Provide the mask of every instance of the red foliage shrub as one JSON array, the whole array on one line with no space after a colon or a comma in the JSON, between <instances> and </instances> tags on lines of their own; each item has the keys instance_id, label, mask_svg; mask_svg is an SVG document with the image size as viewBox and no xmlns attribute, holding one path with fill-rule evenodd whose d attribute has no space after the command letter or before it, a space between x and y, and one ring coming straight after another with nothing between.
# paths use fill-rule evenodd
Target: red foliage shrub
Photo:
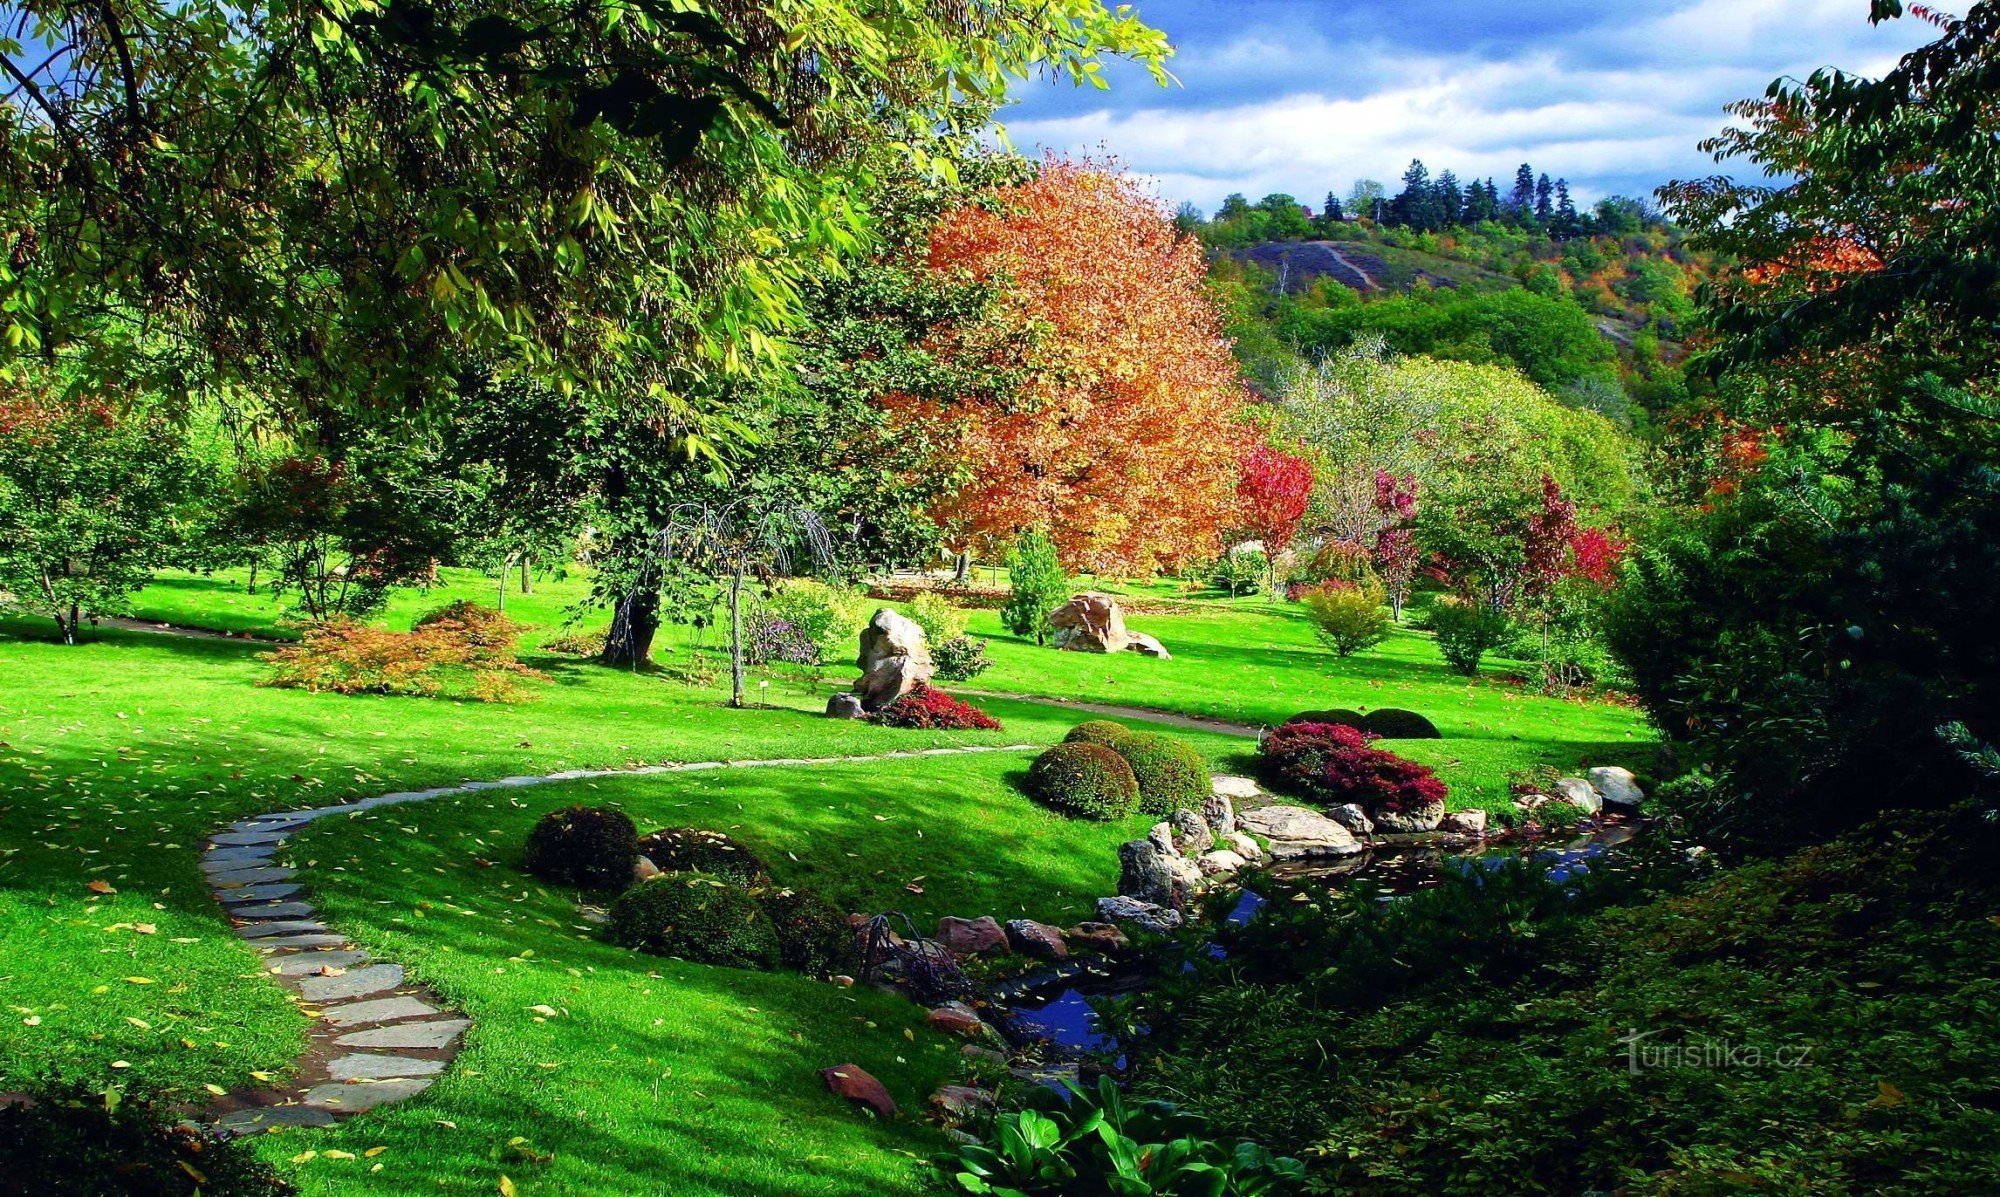
<instances>
[{"instance_id":1,"label":"red foliage shrub","mask_svg":"<svg viewBox=\"0 0 2000 1197\"><path fill-rule=\"evenodd\" d=\"M1427 767L1373 746L1376 736L1342 723L1288 723L1266 737L1260 749L1272 785L1327 807L1353 802L1368 810L1415 810L1444 800L1448 789Z\"/></svg>"},{"instance_id":2,"label":"red foliage shrub","mask_svg":"<svg viewBox=\"0 0 2000 1197\"><path fill-rule=\"evenodd\" d=\"M372 693L511 702L529 697L522 680L542 680L547 676L517 661L512 648L523 627L487 608L460 601L423 616L409 633L394 632L339 617L306 625L298 643L263 655L275 669L267 685L349 694Z\"/></svg>"},{"instance_id":3,"label":"red foliage shrub","mask_svg":"<svg viewBox=\"0 0 2000 1197\"><path fill-rule=\"evenodd\" d=\"M884 726L932 730L995 730L1001 727L1000 722L979 709L927 685L920 684L875 714L875 721Z\"/></svg>"}]
</instances>

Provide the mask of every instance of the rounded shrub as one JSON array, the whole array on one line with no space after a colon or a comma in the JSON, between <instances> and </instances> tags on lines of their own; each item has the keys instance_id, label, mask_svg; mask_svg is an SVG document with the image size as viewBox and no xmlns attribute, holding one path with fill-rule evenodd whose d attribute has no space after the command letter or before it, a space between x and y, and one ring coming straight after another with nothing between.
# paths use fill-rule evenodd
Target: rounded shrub
<instances>
[{"instance_id":1,"label":"rounded shrub","mask_svg":"<svg viewBox=\"0 0 2000 1197\"><path fill-rule=\"evenodd\" d=\"M698 828L684 827L663 829L640 838L637 843L637 853L645 856L663 872L694 872L712 875L749 887L769 883L767 866L754 852L723 833Z\"/></svg>"},{"instance_id":2,"label":"rounded shrub","mask_svg":"<svg viewBox=\"0 0 2000 1197\"><path fill-rule=\"evenodd\" d=\"M1079 742L1058 744L1041 753L1029 768L1026 787L1030 796L1064 813L1094 819L1114 819L1128 816L1139 807L1139 787L1131 766L1113 749L1101 744Z\"/></svg>"},{"instance_id":3,"label":"rounded shrub","mask_svg":"<svg viewBox=\"0 0 2000 1197\"><path fill-rule=\"evenodd\" d=\"M1301 712L1292 716L1285 721L1285 725L1309 723L1328 724L1338 724L1366 730L1366 717L1356 711L1343 708L1312 710Z\"/></svg>"},{"instance_id":4,"label":"rounded shrub","mask_svg":"<svg viewBox=\"0 0 2000 1197\"><path fill-rule=\"evenodd\" d=\"M612 942L656 954L676 957L698 963L769 970L781 960L777 931L752 893L721 878L703 872L664 873L627 891L611 908L606 931Z\"/></svg>"},{"instance_id":5,"label":"rounded shrub","mask_svg":"<svg viewBox=\"0 0 2000 1197\"><path fill-rule=\"evenodd\" d=\"M1075 725L1064 738L1064 743L1092 743L1109 746L1133 733L1123 725L1110 720L1091 720Z\"/></svg>"},{"instance_id":6,"label":"rounded shrub","mask_svg":"<svg viewBox=\"0 0 2000 1197\"><path fill-rule=\"evenodd\" d=\"M551 883L594 889L619 889L629 884L638 852L636 827L628 816L615 808L577 805L551 812L537 821L527 840L523 864L528 873Z\"/></svg>"},{"instance_id":7,"label":"rounded shrub","mask_svg":"<svg viewBox=\"0 0 2000 1197\"><path fill-rule=\"evenodd\" d=\"M1204 759L1198 751L1184 741L1163 734L1135 732L1117 740L1111 746L1130 766L1139 789L1139 809L1146 813L1164 816L1181 809L1198 809L1211 792L1211 778Z\"/></svg>"},{"instance_id":8,"label":"rounded shrub","mask_svg":"<svg viewBox=\"0 0 2000 1197\"><path fill-rule=\"evenodd\" d=\"M1399 708L1381 708L1368 714L1362 722L1363 729L1382 739L1438 739L1442 736L1435 724L1426 717L1416 712Z\"/></svg>"},{"instance_id":9,"label":"rounded shrub","mask_svg":"<svg viewBox=\"0 0 2000 1197\"><path fill-rule=\"evenodd\" d=\"M854 930L843 911L815 891L803 889L773 889L759 895L762 907L775 931L781 964L785 967L818 977L848 970L859 961Z\"/></svg>"}]
</instances>

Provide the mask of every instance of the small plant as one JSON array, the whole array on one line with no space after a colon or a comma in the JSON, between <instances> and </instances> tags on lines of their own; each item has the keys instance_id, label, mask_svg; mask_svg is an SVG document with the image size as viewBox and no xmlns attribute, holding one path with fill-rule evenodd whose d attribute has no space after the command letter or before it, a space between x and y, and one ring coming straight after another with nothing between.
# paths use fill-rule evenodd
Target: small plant
<instances>
[{"instance_id":1,"label":"small plant","mask_svg":"<svg viewBox=\"0 0 2000 1197\"><path fill-rule=\"evenodd\" d=\"M1326 807L1355 802L1368 811L1415 811L1443 802L1448 790L1428 767L1373 746L1374 735L1343 724L1287 723L1266 737L1260 749L1272 785Z\"/></svg>"},{"instance_id":2,"label":"small plant","mask_svg":"<svg viewBox=\"0 0 2000 1197\"><path fill-rule=\"evenodd\" d=\"M1319 640L1338 656L1344 658L1380 642L1388 636L1391 619L1385 606L1386 596L1379 583L1371 582L1363 584L1329 581L1300 594L1299 598Z\"/></svg>"},{"instance_id":3,"label":"small plant","mask_svg":"<svg viewBox=\"0 0 2000 1197\"><path fill-rule=\"evenodd\" d=\"M545 653L594 659L602 655L605 639L603 631L592 632L571 628L545 639L540 646Z\"/></svg>"},{"instance_id":4,"label":"small plant","mask_svg":"<svg viewBox=\"0 0 2000 1197\"><path fill-rule=\"evenodd\" d=\"M530 874L552 883L590 889L616 889L629 885L638 853L636 828L627 814L614 808L577 805L551 812L537 821L525 846L523 868Z\"/></svg>"},{"instance_id":5,"label":"small plant","mask_svg":"<svg viewBox=\"0 0 2000 1197\"><path fill-rule=\"evenodd\" d=\"M992 661L985 655L988 643L985 639L975 639L965 635L959 635L935 644L931 651L936 677L948 681L962 681L971 679L991 667Z\"/></svg>"},{"instance_id":6,"label":"small plant","mask_svg":"<svg viewBox=\"0 0 2000 1197\"><path fill-rule=\"evenodd\" d=\"M423 616L409 633L392 632L338 616L304 625L299 642L262 655L274 668L266 685L349 694L370 693L511 703L531 697L523 680L547 680L545 675L517 661L513 646L524 628L490 609L459 601Z\"/></svg>"},{"instance_id":7,"label":"small plant","mask_svg":"<svg viewBox=\"0 0 2000 1197\"><path fill-rule=\"evenodd\" d=\"M1211 792L1211 779L1204 757L1190 745L1173 737L1154 733L1130 732L1111 742L1110 747L1130 765L1139 789L1139 810L1163 817L1179 809L1198 809Z\"/></svg>"},{"instance_id":8,"label":"small plant","mask_svg":"<svg viewBox=\"0 0 2000 1197\"><path fill-rule=\"evenodd\" d=\"M1215 588L1230 596L1255 594L1261 590L1270 567L1266 553L1253 550L1226 554L1217 562L1212 580Z\"/></svg>"},{"instance_id":9,"label":"small plant","mask_svg":"<svg viewBox=\"0 0 2000 1197\"><path fill-rule=\"evenodd\" d=\"M778 935L769 917L750 892L721 878L700 872L664 873L627 891L611 908L606 933L614 943L655 954L676 957L696 963L768 970L777 967L781 957Z\"/></svg>"},{"instance_id":10,"label":"small plant","mask_svg":"<svg viewBox=\"0 0 2000 1197\"><path fill-rule=\"evenodd\" d=\"M1054 745L1035 759L1027 773L1026 788L1030 796L1063 813L1094 819L1118 819L1131 815L1139 806L1139 786L1130 764L1109 746L1094 743L1078 742Z\"/></svg>"},{"instance_id":11,"label":"small plant","mask_svg":"<svg viewBox=\"0 0 2000 1197\"><path fill-rule=\"evenodd\" d=\"M927 730L996 730L1002 727L1000 722L976 707L926 685L920 684L876 713L874 720L883 726Z\"/></svg>"},{"instance_id":12,"label":"small plant","mask_svg":"<svg viewBox=\"0 0 2000 1197\"><path fill-rule=\"evenodd\" d=\"M1451 596L1444 596L1433 602L1428 615L1429 626L1435 634L1441 655L1455 671L1468 676L1476 675L1482 656L1507 641L1510 626L1505 615L1482 604L1469 603Z\"/></svg>"},{"instance_id":13,"label":"small plant","mask_svg":"<svg viewBox=\"0 0 2000 1197\"><path fill-rule=\"evenodd\" d=\"M866 596L854 589L808 578L787 579L752 605L746 628L754 636L758 629L783 623L786 654L764 658L806 664L853 658L858 636L869 615ZM800 661L806 642L816 649L809 661Z\"/></svg>"},{"instance_id":14,"label":"small plant","mask_svg":"<svg viewBox=\"0 0 2000 1197\"><path fill-rule=\"evenodd\" d=\"M1124 725L1108 720L1090 720L1077 725L1065 736L1064 743L1092 743L1110 746L1133 733Z\"/></svg>"},{"instance_id":15,"label":"small plant","mask_svg":"<svg viewBox=\"0 0 2000 1197\"><path fill-rule=\"evenodd\" d=\"M257 1156L249 1141L220 1139L191 1127L182 1114L116 1088L96 1090L69 1083L35 1094L33 1103L0 1107L0 1193L39 1197L289 1197L297 1191Z\"/></svg>"},{"instance_id":16,"label":"small plant","mask_svg":"<svg viewBox=\"0 0 2000 1197\"><path fill-rule=\"evenodd\" d=\"M942 1162L965 1193L1005 1197L1141 1197L1202 1194L1217 1197L1282 1197L1304 1191L1305 1166L1248 1141L1231 1146L1207 1138L1208 1122L1165 1101L1130 1105L1110 1077L1100 1077L1095 1092L1065 1080L1066 1094L1041 1085L1031 1089L1025 1109L1001 1113L995 1120L991 1145L969 1143Z\"/></svg>"},{"instance_id":17,"label":"small plant","mask_svg":"<svg viewBox=\"0 0 2000 1197\"><path fill-rule=\"evenodd\" d=\"M917 595L910 603L910 617L923 631L927 642L935 651L936 647L965 634L969 621L969 612L955 606L935 592L927 591Z\"/></svg>"},{"instance_id":18,"label":"small plant","mask_svg":"<svg viewBox=\"0 0 2000 1197\"><path fill-rule=\"evenodd\" d=\"M791 888L764 891L758 899L776 934L780 963L786 968L817 976L826 976L852 967L858 960L855 932L843 911L815 891Z\"/></svg>"},{"instance_id":19,"label":"small plant","mask_svg":"<svg viewBox=\"0 0 2000 1197\"><path fill-rule=\"evenodd\" d=\"M726 834L698 828L684 827L658 830L638 839L635 849L663 872L697 872L717 876L750 887L768 884L770 877L765 863L753 852Z\"/></svg>"},{"instance_id":20,"label":"small plant","mask_svg":"<svg viewBox=\"0 0 2000 1197\"><path fill-rule=\"evenodd\" d=\"M823 649L805 627L787 618L764 612L752 619L746 635L745 654L749 664L760 666L782 663L812 668L823 663Z\"/></svg>"},{"instance_id":21,"label":"small plant","mask_svg":"<svg viewBox=\"0 0 2000 1197\"><path fill-rule=\"evenodd\" d=\"M1009 557L1008 567L1012 590L1001 612L1001 623L1017 636L1034 639L1037 644L1045 643L1048 635L1048 618L1067 598L1072 585L1062 567L1055 546L1046 534L1038 530L1031 530L1020 535Z\"/></svg>"}]
</instances>

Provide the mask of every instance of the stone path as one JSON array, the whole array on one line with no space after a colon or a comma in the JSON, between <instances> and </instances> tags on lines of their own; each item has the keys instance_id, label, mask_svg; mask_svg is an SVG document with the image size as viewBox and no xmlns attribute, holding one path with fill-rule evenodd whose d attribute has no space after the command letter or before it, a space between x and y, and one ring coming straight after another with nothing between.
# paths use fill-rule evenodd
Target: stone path
<instances>
[{"instance_id":1,"label":"stone path","mask_svg":"<svg viewBox=\"0 0 2000 1197\"><path fill-rule=\"evenodd\" d=\"M289 837L323 818L442 797L579 780L731 768L802 766L885 761L929 756L1034 751L1040 746L1020 744L931 748L834 757L690 762L617 769L575 770L384 794L354 802L251 816L229 824L210 837L200 865L205 881L237 931L263 958L268 977L296 994L312 1017L308 1047L290 1087L235 1091L214 1102L207 1120L219 1131L240 1136L290 1126L326 1126L341 1117L417 1096L447 1069L470 1022L422 985L409 980L401 964L380 960L321 920L285 850Z\"/></svg>"}]
</instances>

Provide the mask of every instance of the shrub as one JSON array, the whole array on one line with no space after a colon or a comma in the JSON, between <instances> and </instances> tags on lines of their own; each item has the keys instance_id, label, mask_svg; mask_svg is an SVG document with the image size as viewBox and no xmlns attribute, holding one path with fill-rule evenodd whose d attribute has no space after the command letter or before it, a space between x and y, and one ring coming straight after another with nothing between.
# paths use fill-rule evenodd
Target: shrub
<instances>
[{"instance_id":1,"label":"shrub","mask_svg":"<svg viewBox=\"0 0 2000 1197\"><path fill-rule=\"evenodd\" d=\"M919 684L876 713L874 720L882 726L931 730L996 730L1002 727L1000 722L978 708L924 684Z\"/></svg>"},{"instance_id":2,"label":"shrub","mask_svg":"<svg viewBox=\"0 0 2000 1197\"><path fill-rule=\"evenodd\" d=\"M34 1105L0 1107L0 1193L39 1197L284 1197L296 1193L245 1141L220 1139L183 1124L181 1114L156 1105L147 1098L113 1089L94 1091L79 1084L62 1084L35 1095Z\"/></svg>"},{"instance_id":3,"label":"shrub","mask_svg":"<svg viewBox=\"0 0 2000 1197\"><path fill-rule=\"evenodd\" d=\"M1398 708L1380 708L1365 716L1361 725L1363 730L1383 739L1437 739L1442 737L1435 724L1426 717L1416 712Z\"/></svg>"},{"instance_id":4,"label":"shrub","mask_svg":"<svg viewBox=\"0 0 2000 1197\"><path fill-rule=\"evenodd\" d=\"M1261 589L1269 571L1269 559L1265 553L1255 550L1226 554L1217 561L1213 576L1214 587L1231 596L1255 594Z\"/></svg>"},{"instance_id":5,"label":"shrub","mask_svg":"<svg viewBox=\"0 0 2000 1197\"><path fill-rule=\"evenodd\" d=\"M969 620L969 612L955 606L937 593L927 591L917 595L910 603L909 617L923 630L927 643L934 648L965 634Z\"/></svg>"},{"instance_id":6,"label":"shrub","mask_svg":"<svg viewBox=\"0 0 2000 1197\"><path fill-rule=\"evenodd\" d=\"M636 849L663 872L695 872L716 876L750 887L768 884L769 874L766 865L755 853L726 834L698 828L684 827L655 831L637 840Z\"/></svg>"},{"instance_id":7,"label":"shrub","mask_svg":"<svg viewBox=\"0 0 2000 1197\"><path fill-rule=\"evenodd\" d=\"M1053 542L1040 530L1029 530L1017 540L1009 557L1010 594L1000 613L1003 624L1016 635L1044 644L1048 633L1048 618L1069 596L1070 580L1062 568Z\"/></svg>"},{"instance_id":8,"label":"shrub","mask_svg":"<svg viewBox=\"0 0 2000 1197\"><path fill-rule=\"evenodd\" d=\"M750 622L745 640L745 657L750 664L759 666L782 663L811 667L823 664L824 649L803 626L783 617L764 612L756 615Z\"/></svg>"},{"instance_id":9,"label":"shrub","mask_svg":"<svg viewBox=\"0 0 2000 1197\"><path fill-rule=\"evenodd\" d=\"M1305 723L1341 724L1366 731L1366 717L1356 711L1343 708L1307 711L1293 715L1285 721L1287 725Z\"/></svg>"},{"instance_id":10,"label":"shrub","mask_svg":"<svg viewBox=\"0 0 2000 1197\"><path fill-rule=\"evenodd\" d=\"M820 659L835 660L851 656L858 648L858 636L869 615L868 600L859 591L813 579L788 579L756 602L747 626L754 629L769 621L782 621L790 627L789 635L818 647L819 657L810 663L817 664Z\"/></svg>"},{"instance_id":11,"label":"shrub","mask_svg":"<svg viewBox=\"0 0 2000 1197\"><path fill-rule=\"evenodd\" d=\"M772 922L750 892L723 879L701 872L664 873L627 891L611 908L606 932L614 943L652 953L676 957L697 963L769 970L781 960L778 937Z\"/></svg>"},{"instance_id":12,"label":"shrub","mask_svg":"<svg viewBox=\"0 0 2000 1197\"><path fill-rule=\"evenodd\" d=\"M543 652L588 658L596 658L602 655L606 636L602 631L588 632L578 629L567 629L542 641L540 646Z\"/></svg>"},{"instance_id":13,"label":"shrub","mask_svg":"<svg viewBox=\"0 0 2000 1197\"><path fill-rule=\"evenodd\" d=\"M1192 746L1181 740L1157 733L1131 732L1108 745L1130 765L1139 790L1139 809L1146 813L1164 816L1181 809L1198 809L1211 793L1211 780L1205 759Z\"/></svg>"},{"instance_id":14,"label":"shrub","mask_svg":"<svg viewBox=\"0 0 2000 1197\"><path fill-rule=\"evenodd\" d=\"M1344 724L1285 724L1265 738L1260 750L1272 786L1327 807L1356 802L1367 810L1415 810L1444 800L1448 790L1428 767L1372 746L1376 736Z\"/></svg>"},{"instance_id":15,"label":"shrub","mask_svg":"<svg viewBox=\"0 0 2000 1197\"><path fill-rule=\"evenodd\" d=\"M937 678L949 681L969 680L992 666L992 662L986 656L987 641L959 635L936 644L931 651Z\"/></svg>"},{"instance_id":16,"label":"shrub","mask_svg":"<svg viewBox=\"0 0 2000 1197\"><path fill-rule=\"evenodd\" d=\"M1481 604L1468 603L1447 595L1436 600L1429 609L1429 627L1435 634L1441 655L1454 670L1467 676L1475 675L1485 653L1506 642L1509 624L1505 615Z\"/></svg>"},{"instance_id":17,"label":"shrub","mask_svg":"<svg viewBox=\"0 0 2000 1197\"><path fill-rule=\"evenodd\" d=\"M1386 595L1379 583L1360 585L1341 582L1328 582L1301 594L1300 598L1316 636L1339 657L1348 657L1385 639L1389 633L1390 615L1384 606Z\"/></svg>"},{"instance_id":18,"label":"shrub","mask_svg":"<svg viewBox=\"0 0 2000 1197\"><path fill-rule=\"evenodd\" d=\"M1132 814L1139 805L1139 786L1130 764L1108 745L1080 742L1059 744L1043 752L1029 767L1026 788L1030 796L1066 814L1098 819L1118 819Z\"/></svg>"},{"instance_id":19,"label":"shrub","mask_svg":"<svg viewBox=\"0 0 2000 1197\"><path fill-rule=\"evenodd\" d=\"M843 971L858 961L855 932L843 911L814 890L789 889L767 890L758 897L775 933L782 966L819 977Z\"/></svg>"},{"instance_id":20,"label":"shrub","mask_svg":"<svg viewBox=\"0 0 2000 1197\"><path fill-rule=\"evenodd\" d=\"M619 889L629 884L638 852L636 829L628 815L614 808L576 805L548 813L536 822L526 843L523 865L527 873L553 883L592 889Z\"/></svg>"},{"instance_id":21,"label":"shrub","mask_svg":"<svg viewBox=\"0 0 2000 1197\"><path fill-rule=\"evenodd\" d=\"M359 623L342 616L304 625L299 642L262 655L274 668L266 685L350 694L369 693L507 702L529 698L523 679L545 680L547 676L517 661L513 647L523 628L490 609L460 601L423 616L407 634Z\"/></svg>"},{"instance_id":22,"label":"shrub","mask_svg":"<svg viewBox=\"0 0 2000 1197\"><path fill-rule=\"evenodd\" d=\"M1092 743L1104 745L1111 745L1133 733L1126 726L1110 720L1091 720L1075 725L1065 737L1064 743Z\"/></svg>"}]
</instances>

